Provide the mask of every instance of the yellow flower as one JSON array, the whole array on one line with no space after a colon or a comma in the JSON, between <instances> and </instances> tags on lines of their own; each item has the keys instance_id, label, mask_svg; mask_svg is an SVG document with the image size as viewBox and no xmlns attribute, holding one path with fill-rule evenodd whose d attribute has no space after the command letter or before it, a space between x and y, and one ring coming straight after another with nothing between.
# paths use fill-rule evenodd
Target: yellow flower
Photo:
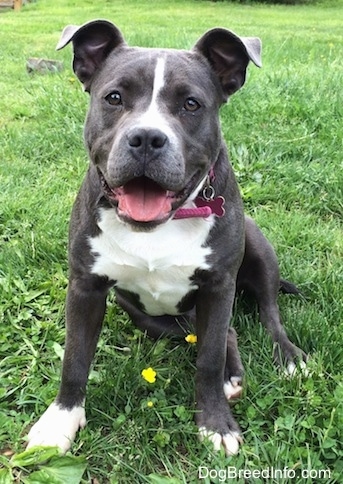
<instances>
[{"instance_id":1,"label":"yellow flower","mask_svg":"<svg viewBox=\"0 0 343 484\"><path fill-rule=\"evenodd\" d=\"M147 382L151 383L155 383L156 379L156 371L155 371L150 367L143 370L142 369L141 375Z\"/></svg>"},{"instance_id":2,"label":"yellow flower","mask_svg":"<svg viewBox=\"0 0 343 484\"><path fill-rule=\"evenodd\" d=\"M152 401L148 401L147 403L147 407L152 408L154 406L154 402Z\"/></svg>"},{"instance_id":3,"label":"yellow flower","mask_svg":"<svg viewBox=\"0 0 343 484\"><path fill-rule=\"evenodd\" d=\"M194 334L188 334L185 338L186 341L190 344L195 344L197 341L197 336Z\"/></svg>"}]
</instances>

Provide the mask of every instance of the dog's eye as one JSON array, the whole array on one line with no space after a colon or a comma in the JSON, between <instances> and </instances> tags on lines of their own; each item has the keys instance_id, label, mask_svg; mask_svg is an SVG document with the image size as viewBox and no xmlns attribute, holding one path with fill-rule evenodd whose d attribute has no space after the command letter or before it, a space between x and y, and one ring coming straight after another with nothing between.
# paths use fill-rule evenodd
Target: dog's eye
<instances>
[{"instance_id":1,"label":"dog's eye","mask_svg":"<svg viewBox=\"0 0 343 484\"><path fill-rule=\"evenodd\" d=\"M105 97L105 99L110 105L117 106L122 104L122 100L121 95L118 91L113 91Z\"/></svg>"},{"instance_id":2,"label":"dog's eye","mask_svg":"<svg viewBox=\"0 0 343 484\"><path fill-rule=\"evenodd\" d=\"M197 111L201 107L199 103L193 98L187 98L184 104L184 109L189 112L193 112Z\"/></svg>"}]
</instances>

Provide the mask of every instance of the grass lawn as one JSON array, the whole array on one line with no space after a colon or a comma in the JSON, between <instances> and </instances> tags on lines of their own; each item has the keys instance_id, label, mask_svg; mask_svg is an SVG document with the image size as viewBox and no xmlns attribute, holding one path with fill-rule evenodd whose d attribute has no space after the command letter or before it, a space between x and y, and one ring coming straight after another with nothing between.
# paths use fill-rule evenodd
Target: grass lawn
<instances>
[{"instance_id":1,"label":"grass lawn","mask_svg":"<svg viewBox=\"0 0 343 484\"><path fill-rule=\"evenodd\" d=\"M343 397L342 208L343 166L342 92L343 78L342 35L343 11L339 4L300 7L233 4L195 0L144 0L95 2L91 0L40 0L27 4L20 12L0 11L0 315L0 483L143 483L158 484L235 482L240 483L342 483L343 466ZM237 331L246 374L244 395L232 409L244 432L244 444L238 456L228 458L198 442L194 419L194 382L196 347L185 342L151 341L134 328L126 316L111 300L88 386L87 427L79 433L71 453L65 459L46 452L22 454L29 427L53 399L58 388L64 340L64 303L67 281L67 237L69 213L88 162L82 141L82 128L88 101L70 67L71 48L56 53L54 49L64 25L79 24L94 18L108 18L118 25L131 45L190 48L206 29L220 25L243 35L263 38L263 70L250 65L247 85L222 110L222 126L248 212L255 218L277 250L283 276L298 284L305 297L280 296L280 307L290 338L311 356L309 375L286 379L271 363L271 342L243 301L237 303L233 324ZM59 74L27 74L25 66L29 56L63 60L66 68ZM157 381L152 385L142 380L141 370L151 365L157 372Z\"/></svg>"}]
</instances>

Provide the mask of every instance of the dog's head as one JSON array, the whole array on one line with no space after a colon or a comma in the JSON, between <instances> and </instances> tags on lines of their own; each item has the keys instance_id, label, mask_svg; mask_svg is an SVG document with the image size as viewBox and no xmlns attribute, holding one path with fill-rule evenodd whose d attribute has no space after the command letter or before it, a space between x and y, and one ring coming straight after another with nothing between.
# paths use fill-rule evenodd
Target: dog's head
<instances>
[{"instance_id":1,"label":"dog's head","mask_svg":"<svg viewBox=\"0 0 343 484\"><path fill-rule=\"evenodd\" d=\"M134 48L127 46L121 33L112 23L97 19L80 27L70 26L65 28L57 48L61 49L72 40L74 51L73 67L77 76L91 96L90 107L85 126L85 139L92 162L96 165L105 196L116 209L120 218L139 227L153 227L171 218L178 208L194 198L202 186L211 167L215 165L221 146L221 136L218 112L221 105L244 84L247 66L250 60L260 67L261 41L256 38L241 38L226 29L216 28L205 33L190 51L162 49Z\"/></svg>"}]
</instances>

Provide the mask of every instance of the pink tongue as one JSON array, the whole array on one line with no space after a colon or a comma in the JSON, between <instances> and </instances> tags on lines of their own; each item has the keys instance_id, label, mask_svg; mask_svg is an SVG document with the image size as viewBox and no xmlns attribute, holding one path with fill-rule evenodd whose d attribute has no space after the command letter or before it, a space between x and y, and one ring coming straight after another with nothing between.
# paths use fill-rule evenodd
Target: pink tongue
<instances>
[{"instance_id":1,"label":"pink tongue","mask_svg":"<svg viewBox=\"0 0 343 484\"><path fill-rule=\"evenodd\" d=\"M144 177L140 177L128 182L123 188L123 192L119 199L119 210L127 216L136 221L143 222L147 222L161 219L171 211L171 199L167 197L167 191L166 191L156 183L149 179Z\"/></svg>"}]
</instances>

